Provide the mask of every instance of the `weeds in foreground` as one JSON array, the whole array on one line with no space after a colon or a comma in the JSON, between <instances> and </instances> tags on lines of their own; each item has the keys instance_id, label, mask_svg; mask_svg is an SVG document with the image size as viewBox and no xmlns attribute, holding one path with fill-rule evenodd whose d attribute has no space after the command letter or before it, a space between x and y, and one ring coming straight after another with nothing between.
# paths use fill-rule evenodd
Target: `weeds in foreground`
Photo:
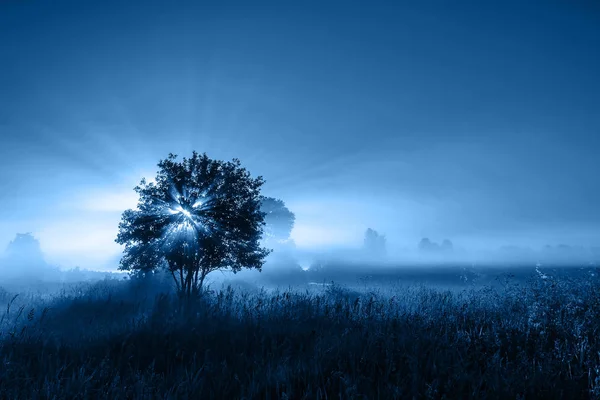
<instances>
[{"instance_id":1,"label":"weeds in foreground","mask_svg":"<svg viewBox=\"0 0 600 400\"><path fill-rule=\"evenodd\" d=\"M10 293L0 292L0 302L7 305L0 323L0 398L21 399L332 399L519 399L600 398L600 283L576 278L559 280L535 279L525 286L505 285L501 292L487 288L457 293L420 287L385 292L353 292L334 285L321 294L295 291L247 293L235 291L230 287L204 294L188 307L179 308L173 295L132 289L131 283L100 283L60 294L48 302L29 298L28 305Z\"/></svg>"}]
</instances>

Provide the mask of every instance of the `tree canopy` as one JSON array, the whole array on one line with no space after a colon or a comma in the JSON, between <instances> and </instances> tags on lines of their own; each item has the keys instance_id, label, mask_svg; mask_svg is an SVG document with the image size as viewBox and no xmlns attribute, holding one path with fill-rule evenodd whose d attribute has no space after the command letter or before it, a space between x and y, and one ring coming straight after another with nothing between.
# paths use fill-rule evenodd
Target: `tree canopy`
<instances>
[{"instance_id":1,"label":"tree canopy","mask_svg":"<svg viewBox=\"0 0 600 400\"><path fill-rule=\"evenodd\" d=\"M177 156L172 153L158 163L159 170L154 183L147 183L144 178L134 189L139 196L137 210L127 210L123 213L116 242L126 246L119 269L123 270L148 272L163 268L170 272L180 292L187 295L199 291L207 274L215 270L228 269L237 272L244 268L261 269L270 250L260 247L260 242L263 232L265 214L260 211L262 197L259 190L264 183L263 177L252 178L237 158L227 162L211 159L206 155L193 152L192 157L177 161Z\"/></svg>"}]
</instances>

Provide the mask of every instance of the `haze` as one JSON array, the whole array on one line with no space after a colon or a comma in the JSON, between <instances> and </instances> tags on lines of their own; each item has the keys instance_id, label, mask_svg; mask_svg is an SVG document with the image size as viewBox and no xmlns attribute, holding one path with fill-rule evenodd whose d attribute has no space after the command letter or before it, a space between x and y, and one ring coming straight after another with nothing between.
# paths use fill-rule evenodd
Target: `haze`
<instances>
[{"instance_id":1,"label":"haze","mask_svg":"<svg viewBox=\"0 0 600 400\"><path fill-rule=\"evenodd\" d=\"M425 237L438 241L448 237L457 246L474 252L509 245L537 247L549 244L600 246L600 181L597 176L600 141L600 8L594 2L410 2L325 5L250 2L232 9L199 3L134 1L73 2L28 0L0 2L0 248L20 232L34 232L48 260L64 267L115 269L121 249L114 241L121 212L137 204L133 189L142 177L152 178L157 162L171 152L186 157L195 149L217 159L239 158L252 174L265 177L264 195L281 198L297 217L292 236L300 252L359 247L368 226L386 235L390 252L398 257Z\"/></svg>"}]
</instances>

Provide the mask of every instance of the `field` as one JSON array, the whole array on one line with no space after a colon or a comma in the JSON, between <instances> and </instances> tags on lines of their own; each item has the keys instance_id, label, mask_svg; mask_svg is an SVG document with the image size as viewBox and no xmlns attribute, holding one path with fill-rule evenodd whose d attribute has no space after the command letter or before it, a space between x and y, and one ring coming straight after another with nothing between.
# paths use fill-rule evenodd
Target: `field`
<instances>
[{"instance_id":1,"label":"field","mask_svg":"<svg viewBox=\"0 0 600 400\"><path fill-rule=\"evenodd\" d=\"M406 271L396 276L374 273L353 282L317 282L282 289L243 287L235 282L214 283L200 298L181 304L164 283L152 279L108 280L64 286L50 294L0 291L0 304L4 309L0 318L0 399L414 399L559 399L600 398L600 282L595 269L565 268L553 270L518 269L481 273L473 269L447 268L422 273ZM458 280L445 285L449 273Z\"/></svg>"}]
</instances>

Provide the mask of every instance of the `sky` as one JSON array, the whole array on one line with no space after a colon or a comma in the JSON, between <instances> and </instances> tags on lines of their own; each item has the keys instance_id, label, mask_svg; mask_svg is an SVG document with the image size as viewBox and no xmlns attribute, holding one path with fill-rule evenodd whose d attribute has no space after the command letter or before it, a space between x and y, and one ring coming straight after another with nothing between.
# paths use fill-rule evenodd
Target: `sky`
<instances>
[{"instance_id":1,"label":"sky","mask_svg":"<svg viewBox=\"0 0 600 400\"><path fill-rule=\"evenodd\" d=\"M65 267L114 268L121 248L114 242L121 213L137 204L133 188L141 178L154 176L157 162L172 153L187 157L194 150L225 161L237 157L252 174L265 177L264 194L282 199L297 216L292 237L301 249L359 246L368 226L386 235L390 248L414 247L423 236L438 242L446 238L465 248L481 249L507 245L537 246L562 243L600 246L600 180L597 176L600 141L600 5L587 0L530 2L501 1L337 2L259 2L232 3L129 1L0 0L0 249L19 232L34 232L48 260Z\"/></svg>"}]
</instances>

